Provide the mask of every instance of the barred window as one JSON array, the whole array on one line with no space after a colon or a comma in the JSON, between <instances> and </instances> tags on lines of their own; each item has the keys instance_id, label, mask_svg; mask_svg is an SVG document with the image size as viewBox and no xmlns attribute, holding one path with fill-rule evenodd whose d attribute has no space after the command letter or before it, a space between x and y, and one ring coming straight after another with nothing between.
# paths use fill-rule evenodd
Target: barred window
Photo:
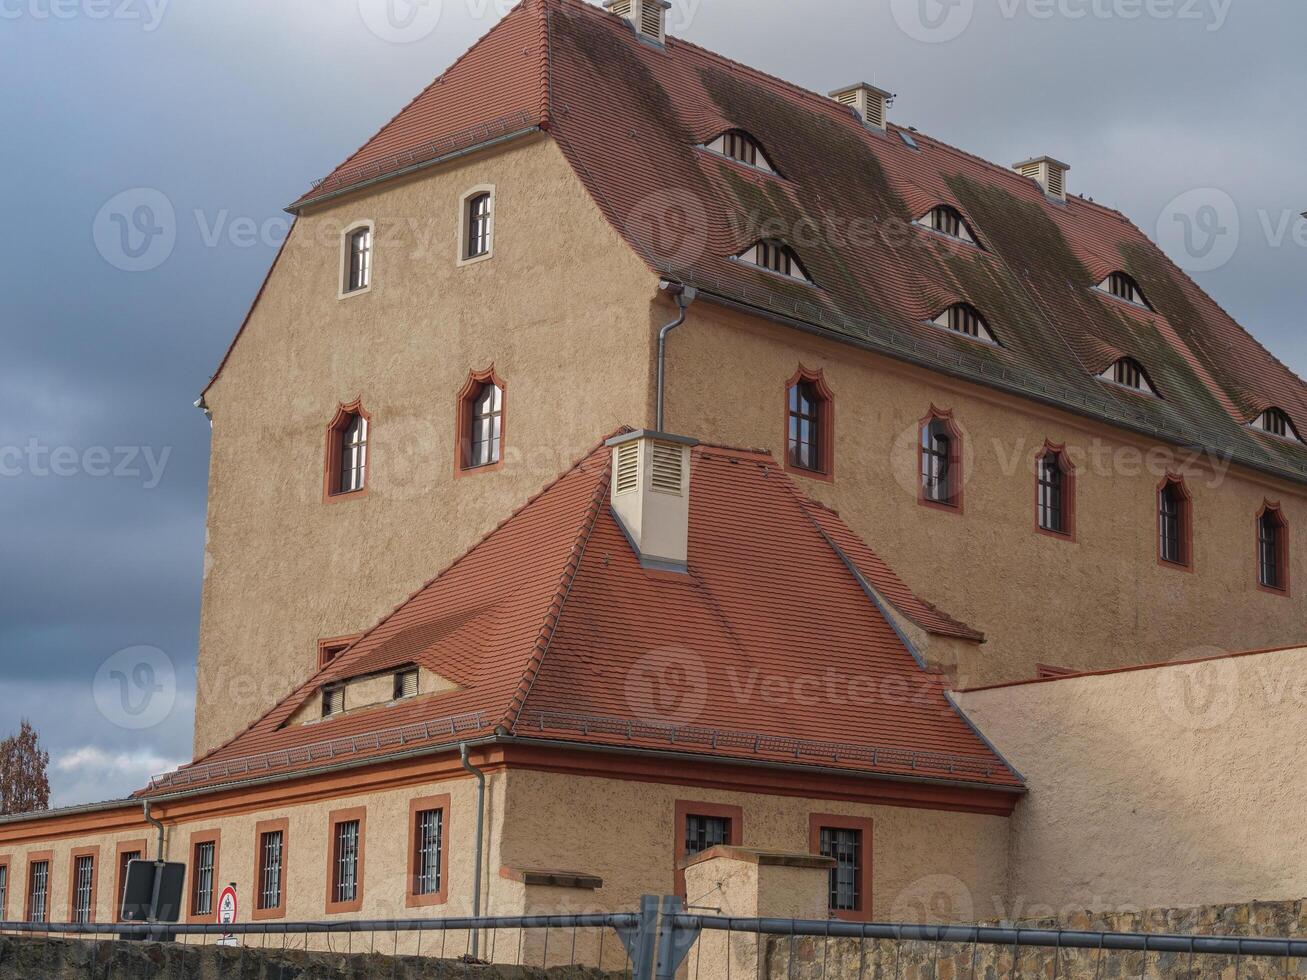
<instances>
[{"instance_id":1,"label":"barred window","mask_svg":"<svg viewBox=\"0 0 1307 980\"><path fill-rule=\"evenodd\" d=\"M7 918L9 883L9 868L7 864L0 864L0 920L4 920Z\"/></svg>"},{"instance_id":2,"label":"barred window","mask_svg":"<svg viewBox=\"0 0 1307 980\"><path fill-rule=\"evenodd\" d=\"M281 907L283 898L283 889L284 833L279 830L262 834L260 840L260 867L258 887L257 907L261 910L273 910Z\"/></svg>"},{"instance_id":3,"label":"barred window","mask_svg":"<svg viewBox=\"0 0 1307 980\"><path fill-rule=\"evenodd\" d=\"M364 227L351 232L348 237L348 265L344 292L351 293L370 287L372 264L372 228Z\"/></svg>"},{"instance_id":4,"label":"barred window","mask_svg":"<svg viewBox=\"0 0 1307 980\"><path fill-rule=\"evenodd\" d=\"M29 871L28 910L28 921L35 923L44 923L48 921L49 877L49 861L38 861L31 864Z\"/></svg>"},{"instance_id":5,"label":"barred window","mask_svg":"<svg viewBox=\"0 0 1307 980\"><path fill-rule=\"evenodd\" d=\"M73 921L77 924L85 924L93 921L94 909L94 882L95 869L93 856L78 856L74 861L73 878L74 899L73 904Z\"/></svg>"},{"instance_id":6,"label":"barred window","mask_svg":"<svg viewBox=\"0 0 1307 980\"><path fill-rule=\"evenodd\" d=\"M421 896L437 894L442 890L442 861L444 818L444 811L439 808L418 813L416 821L415 859L414 875L415 879L414 894Z\"/></svg>"},{"instance_id":7,"label":"barred window","mask_svg":"<svg viewBox=\"0 0 1307 980\"><path fill-rule=\"evenodd\" d=\"M210 841L196 844L193 860L193 876L194 884L192 912L195 916L211 916L214 911L214 899L216 842Z\"/></svg>"},{"instance_id":8,"label":"barred window","mask_svg":"<svg viewBox=\"0 0 1307 980\"><path fill-rule=\"evenodd\" d=\"M855 829L822 827L820 831L820 852L823 856L836 859L836 866L829 871L829 908L833 911L856 911L861 908L862 898L860 887L862 864L862 833Z\"/></svg>"},{"instance_id":9,"label":"barred window","mask_svg":"<svg viewBox=\"0 0 1307 980\"><path fill-rule=\"evenodd\" d=\"M132 861L138 861L143 859L143 854L140 850L123 851L119 858L118 879L117 910L119 919L125 902L128 879L129 866Z\"/></svg>"},{"instance_id":10,"label":"barred window","mask_svg":"<svg viewBox=\"0 0 1307 980\"><path fill-rule=\"evenodd\" d=\"M467 235L464 254L465 259L478 258L489 254L492 246L492 195L488 192L482 192L470 197L466 204L466 220Z\"/></svg>"},{"instance_id":11,"label":"barred window","mask_svg":"<svg viewBox=\"0 0 1307 980\"><path fill-rule=\"evenodd\" d=\"M731 819L727 817L718 817L689 814L686 818L686 855L691 856L719 845L729 844L731 836Z\"/></svg>"},{"instance_id":12,"label":"barred window","mask_svg":"<svg viewBox=\"0 0 1307 980\"><path fill-rule=\"evenodd\" d=\"M333 858L333 902L338 903L350 903L358 900L359 890L360 821L354 820L340 823L335 826Z\"/></svg>"}]
</instances>

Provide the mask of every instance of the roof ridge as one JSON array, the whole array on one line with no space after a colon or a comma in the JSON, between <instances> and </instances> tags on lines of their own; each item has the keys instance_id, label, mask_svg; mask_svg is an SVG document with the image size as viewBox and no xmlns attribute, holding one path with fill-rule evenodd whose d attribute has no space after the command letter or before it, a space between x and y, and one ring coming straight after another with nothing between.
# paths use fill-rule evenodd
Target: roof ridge
<instances>
[{"instance_id":1,"label":"roof ridge","mask_svg":"<svg viewBox=\"0 0 1307 980\"><path fill-rule=\"evenodd\" d=\"M602 503L608 492L611 470L611 458L605 464L603 473L597 483L575 539L567 562L560 577L559 584L548 610L522 677L498 727L509 732L513 731L531 693L550 647L601 509Z\"/></svg>"}]
</instances>

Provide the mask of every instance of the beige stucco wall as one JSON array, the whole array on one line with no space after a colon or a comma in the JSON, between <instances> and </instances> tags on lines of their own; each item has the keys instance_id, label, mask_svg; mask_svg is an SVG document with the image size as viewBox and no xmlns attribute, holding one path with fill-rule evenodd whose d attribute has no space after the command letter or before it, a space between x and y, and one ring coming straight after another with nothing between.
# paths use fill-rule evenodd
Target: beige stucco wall
<instances>
[{"instance_id":1,"label":"beige stucco wall","mask_svg":"<svg viewBox=\"0 0 1307 980\"><path fill-rule=\"evenodd\" d=\"M873 915L880 920L892 917L969 919L990 914L990 898L1003 896L1006 877L1007 818L708 789L591 776L515 771L511 776L505 804L511 815L502 845L505 862L580 871L602 876L605 885L594 896L604 908L636 909L642 894L671 894L676 834L675 806L678 799L743 808L743 847L765 850L809 852L809 815L823 812L873 820ZM700 904L714 905L713 896L689 895Z\"/></svg>"},{"instance_id":2,"label":"beige stucco wall","mask_svg":"<svg viewBox=\"0 0 1307 980\"><path fill-rule=\"evenodd\" d=\"M1307 750L1307 649L1015 686L959 695L963 709L1029 781L1030 792L1012 818L1011 916L1020 918L1081 909L1101 910L1191 906L1300 899L1307 895L1307 871L1299 857L1307 846L1307 792L1300 777Z\"/></svg>"},{"instance_id":3,"label":"beige stucco wall","mask_svg":"<svg viewBox=\"0 0 1307 980\"><path fill-rule=\"evenodd\" d=\"M642 424L650 400L651 340L657 279L619 240L551 140L541 137L313 210L299 219L258 305L206 401L214 416L195 747L200 753L236 734L316 669L317 640L357 634L369 628L621 423ZM503 468L455 478L455 399L470 374L492 364L507 386ZM325 431L340 406L360 398L371 417L371 464L366 495L323 504ZM460 201L469 188L495 185L495 239L492 259L461 266L456 261ZM339 300L342 229L360 220L375 221L373 285L367 293Z\"/></svg>"},{"instance_id":4,"label":"beige stucco wall","mask_svg":"<svg viewBox=\"0 0 1307 980\"><path fill-rule=\"evenodd\" d=\"M784 458L784 387L799 365L822 372L835 397L835 481L797 479L804 491L834 508L920 595L986 634L988 642L958 683L962 686L1033 677L1036 663L1087 669L1163 660L1203 644L1234 651L1300 642L1305 614L1301 588L1291 600L1257 590L1253 523L1265 500L1281 501L1292 529L1307 527L1307 500L1290 485L1190 459L1180 450L1139 440L1085 420L701 302L669 343L668 428L730 444L765 448ZM952 411L966 441L963 514L946 513L917 503L918 423L932 407ZM1035 460L1047 441L1066 445L1077 470L1078 538L1073 544L1035 533ZM1156 490L1168 469L1183 471L1194 500L1194 571L1188 574L1158 565L1156 549ZM1307 582L1307 549L1293 548L1292 581Z\"/></svg>"}]
</instances>

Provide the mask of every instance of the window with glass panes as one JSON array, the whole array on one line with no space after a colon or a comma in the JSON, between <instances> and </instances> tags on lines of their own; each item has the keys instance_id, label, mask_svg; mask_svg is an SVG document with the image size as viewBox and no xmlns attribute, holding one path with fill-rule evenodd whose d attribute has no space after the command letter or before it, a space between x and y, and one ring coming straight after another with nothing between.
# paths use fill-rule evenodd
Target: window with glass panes
<instances>
[{"instance_id":1,"label":"window with glass panes","mask_svg":"<svg viewBox=\"0 0 1307 980\"><path fill-rule=\"evenodd\" d=\"M1066 491L1066 482L1061 455L1051 451L1044 454L1039 460L1038 482L1039 506L1039 526L1044 530L1064 535L1068 529Z\"/></svg>"},{"instance_id":2,"label":"window with glass panes","mask_svg":"<svg viewBox=\"0 0 1307 980\"><path fill-rule=\"evenodd\" d=\"M49 861L38 861L32 863L29 870L28 907L28 918L30 922L43 923L48 921L49 879Z\"/></svg>"},{"instance_id":3,"label":"window with glass panes","mask_svg":"<svg viewBox=\"0 0 1307 980\"><path fill-rule=\"evenodd\" d=\"M1285 591L1287 587L1286 534L1284 519L1276 509L1267 508L1258 521L1259 584L1268 589L1280 591Z\"/></svg>"},{"instance_id":4,"label":"window with glass panes","mask_svg":"<svg viewBox=\"0 0 1307 980\"><path fill-rule=\"evenodd\" d=\"M820 833L820 852L823 856L835 859L836 865L829 873L829 908L834 911L858 911L861 906L862 833L855 829L822 827Z\"/></svg>"},{"instance_id":5,"label":"window with glass panes","mask_svg":"<svg viewBox=\"0 0 1307 980\"><path fill-rule=\"evenodd\" d=\"M503 414L503 393L501 388L493 383L485 383L471 403L469 445L467 467L472 468L489 465L499 462L501 454Z\"/></svg>"},{"instance_id":6,"label":"window with glass panes","mask_svg":"<svg viewBox=\"0 0 1307 980\"><path fill-rule=\"evenodd\" d=\"M465 249L465 259L477 258L488 254L491 248L492 220L492 197L490 193L480 193L467 200L467 239Z\"/></svg>"},{"instance_id":7,"label":"window with glass panes","mask_svg":"<svg viewBox=\"0 0 1307 980\"><path fill-rule=\"evenodd\" d=\"M0 864L0 920L6 920L8 913L9 871L8 864Z\"/></svg>"},{"instance_id":8,"label":"window with glass panes","mask_svg":"<svg viewBox=\"0 0 1307 980\"><path fill-rule=\"evenodd\" d=\"M333 872L333 902L338 903L347 903L356 901L359 896L360 821L347 821L336 824L334 831Z\"/></svg>"},{"instance_id":9,"label":"window with glass panes","mask_svg":"<svg viewBox=\"0 0 1307 980\"><path fill-rule=\"evenodd\" d=\"M352 232L348 239L348 268L345 292L355 292L369 287L372 267L372 228L365 227Z\"/></svg>"},{"instance_id":10,"label":"window with glass panes","mask_svg":"<svg viewBox=\"0 0 1307 980\"><path fill-rule=\"evenodd\" d=\"M121 917L122 908L125 903L129 866L132 861L142 860L143 855L139 850L123 851L119 857L117 907L116 914Z\"/></svg>"},{"instance_id":11,"label":"window with glass panes","mask_svg":"<svg viewBox=\"0 0 1307 980\"><path fill-rule=\"evenodd\" d=\"M1187 545L1185 538L1187 501L1180 486L1174 482L1167 482L1159 492L1159 545L1160 557L1164 562L1181 565L1188 564Z\"/></svg>"},{"instance_id":12,"label":"window with glass panes","mask_svg":"<svg viewBox=\"0 0 1307 980\"><path fill-rule=\"evenodd\" d=\"M194 885L192 907L192 913L196 916L211 916L214 911L214 885L216 850L216 842L209 841L196 844L193 859L193 875Z\"/></svg>"},{"instance_id":13,"label":"window with glass panes","mask_svg":"<svg viewBox=\"0 0 1307 980\"><path fill-rule=\"evenodd\" d=\"M281 908L283 891L284 833L279 830L261 834L259 849L259 874L257 906L261 911Z\"/></svg>"},{"instance_id":14,"label":"window with glass panes","mask_svg":"<svg viewBox=\"0 0 1307 980\"><path fill-rule=\"evenodd\" d=\"M823 401L814 384L807 381L800 381L789 389L789 425L788 448L790 464L795 467L815 471L821 468L822 453L821 438Z\"/></svg>"},{"instance_id":15,"label":"window with glass panes","mask_svg":"<svg viewBox=\"0 0 1307 980\"><path fill-rule=\"evenodd\" d=\"M441 868L443 843L444 811L439 808L418 813L415 823L416 838L415 842L414 893L419 896L434 895L440 892L442 887Z\"/></svg>"},{"instance_id":16,"label":"window with glass panes","mask_svg":"<svg viewBox=\"0 0 1307 980\"><path fill-rule=\"evenodd\" d=\"M955 504L956 475L954 471L956 448L953 435L945 422L935 418L923 426L921 445L921 476L923 498L929 502L951 506Z\"/></svg>"},{"instance_id":17,"label":"window with glass panes","mask_svg":"<svg viewBox=\"0 0 1307 980\"><path fill-rule=\"evenodd\" d=\"M368 443L368 421L362 414L355 414L348 417L339 431L339 465L335 492L342 494L355 492L363 489L366 483Z\"/></svg>"}]
</instances>

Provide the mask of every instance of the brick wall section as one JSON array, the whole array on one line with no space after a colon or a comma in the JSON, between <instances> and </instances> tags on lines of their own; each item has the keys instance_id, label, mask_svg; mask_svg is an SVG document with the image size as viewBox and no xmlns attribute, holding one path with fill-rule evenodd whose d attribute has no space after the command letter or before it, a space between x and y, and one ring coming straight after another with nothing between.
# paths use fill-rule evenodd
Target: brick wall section
<instances>
[{"instance_id":1,"label":"brick wall section","mask_svg":"<svg viewBox=\"0 0 1307 980\"><path fill-rule=\"evenodd\" d=\"M1104 952L1100 960L1098 951L1022 949L1017 963L1012 948L978 948L954 944L868 942L864 945L855 940L790 939L776 936L768 944L765 972L767 980L872 980L895 977L905 980L951 980L1016 977L1085 980L1112 977L1176 980L1207 978L1262 980L1307 978L1307 961L1284 961L1278 958L1202 956L1150 953L1145 964L1140 952ZM1022 921L1028 928L1290 938L1307 937L1307 901L1105 914L1077 913L1059 918ZM721 949L722 939L710 936L705 952Z\"/></svg>"},{"instance_id":2,"label":"brick wall section","mask_svg":"<svg viewBox=\"0 0 1307 980\"><path fill-rule=\"evenodd\" d=\"M619 980L624 975L591 969L557 966L549 968L506 966L470 966L460 961L407 957L391 958L380 954L349 956L329 953L118 942L93 943L50 939L29 939L0 936L0 976L7 980L131 980L182 978L189 980L216 980L233 977L242 980L357 980L368 977L384 977L393 980L458 980L475 977L485 980Z\"/></svg>"}]
</instances>

